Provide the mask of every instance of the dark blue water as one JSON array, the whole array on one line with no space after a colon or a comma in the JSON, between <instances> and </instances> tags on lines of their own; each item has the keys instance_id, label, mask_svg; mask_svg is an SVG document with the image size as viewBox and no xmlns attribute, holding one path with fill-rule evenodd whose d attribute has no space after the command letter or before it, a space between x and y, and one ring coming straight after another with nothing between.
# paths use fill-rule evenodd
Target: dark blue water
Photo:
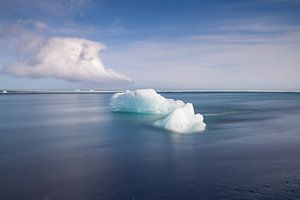
<instances>
[{"instance_id":1,"label":"dark blue water","mask_svg":"<svg viewBox=\"0 0 300 200\"><path fill-rule=\"evenodd\" d=\"M150 125L155 116L118 113L111 113L109 106L110 94L52 94L0 95L0 199L73 199L179 199L300 199L300 94L294 93L164 93L165 96L193 103L196 111L204 114L207 130L199 134L181 135L154 128Z\"/></svg>"}]
</instances>

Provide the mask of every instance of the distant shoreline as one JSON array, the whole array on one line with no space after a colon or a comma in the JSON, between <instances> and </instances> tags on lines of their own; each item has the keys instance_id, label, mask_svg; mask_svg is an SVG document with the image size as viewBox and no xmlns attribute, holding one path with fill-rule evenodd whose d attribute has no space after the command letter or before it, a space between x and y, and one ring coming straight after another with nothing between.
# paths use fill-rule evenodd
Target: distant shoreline
<instances>
[{"instance_id":1,"label":"distant shoreline","mask_svg":"<svg viewBox=\"0 0 300 200\"><path fill-rule=\"evenodd\" d=\"M88 91L90 90L84 91L63 91L57 90L59 91L39 90L6 90L5 89L6 93L2 93L1 91L5 91L0 89L0 95L19 94L112 94L117 92L121 92L121 90L115 90L117 91L110 90L104 91L106 90L100 91L96 91L98 90L92 91ZM157 90L157 92L162 93L300 93L300 91L294 91L274 90Z\"/></svg>"}]
</instances>

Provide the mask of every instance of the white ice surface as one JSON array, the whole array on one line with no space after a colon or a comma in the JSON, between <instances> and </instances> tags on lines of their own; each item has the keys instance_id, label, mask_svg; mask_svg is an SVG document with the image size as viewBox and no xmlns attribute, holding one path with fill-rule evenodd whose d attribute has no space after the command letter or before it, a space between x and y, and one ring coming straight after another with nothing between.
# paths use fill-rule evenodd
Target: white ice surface
<instances>
[{"instance_id":1,"label":"white ice surface","mask_svg":"<svg viewBox=\"0 0 300 200\"><path fill-rule=\"evenodd\" d=\"M193 106L191 103L187 103L184 107L175 109L172 113L168 115L164 118L156 121L154 123L155 126L163 128L170 131L181 133L189 133L200 132L204 130L206 126L206 125L203 121L203 116L200 114L196 114L195 115Z\"/></svg>"},{"instance_id":2,"label":"white ice surface","mask_svg":"<svg viewBox=\"0 0 300 200\"><path fill-rule=\"evenodd\" d=\"M127 90L124 92L117 93L112 96L110 104L113 112L130 112L150 114L160 114L165 115L170 113L177 108L182 107L186 104L183 101L170 99L165 98L152 89L138 89L140 90L131 91Z\"/></svg>"}]
</instances>

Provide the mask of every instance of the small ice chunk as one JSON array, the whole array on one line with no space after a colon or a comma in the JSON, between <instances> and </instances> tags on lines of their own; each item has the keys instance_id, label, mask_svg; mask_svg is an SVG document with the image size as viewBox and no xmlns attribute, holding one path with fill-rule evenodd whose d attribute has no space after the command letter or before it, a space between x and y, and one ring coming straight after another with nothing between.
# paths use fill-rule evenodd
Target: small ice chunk
<instances>
[{"instance_id":1,"label":"small ice chunk","mask_svg":"<svg viewBox=\"0 0 300 200\"><path fill-rule=\"evenodd\" d=\"M183 107L175 109L172 113L168 115L164 118L156 121L154 123L155 126L163 128L174 132L183 133L189 133L200 132L204 130L206 125L203 121L203 116L200 114L195 114L194 111L193 105L190 103L188 103Z\"/></svg>"},{"instance_id":2,"label":"small ice chunk","mask_svg":"<svg viewBox=\"0 0 300 200\"><path fill-rule=\"evenodd\" d=\"M183 107L185 104L183 101L170 99L165 98L159 94L153 89L140 89L133 91L127 90L124 92L115 93L111 99L110 104L112 111L117 112L133 112L137 113L156 114L161 114L165 115L170 113L174 111L175 109Z\"/></svg>"},{"instance_id":3,"label":"small ice chunk","mask_svg":"<svg viewBox=\"0 0 300 200\"><path fill-rule=\"evenodd\" d=\"M8 92L5 90L3 90L2 93L5 94Z\"/></svg>"}]
</instances>

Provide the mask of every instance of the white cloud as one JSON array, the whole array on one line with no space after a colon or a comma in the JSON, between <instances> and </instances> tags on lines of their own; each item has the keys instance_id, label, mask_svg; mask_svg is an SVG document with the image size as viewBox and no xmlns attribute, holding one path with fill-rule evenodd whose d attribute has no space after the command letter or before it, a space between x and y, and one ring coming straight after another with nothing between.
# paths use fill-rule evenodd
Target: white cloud
<instances>
[{"instance_id":1,"label":"white cloud","mask_svg":"<svg viewBox=\"0 0 300 200\"><path fill-rule=\"evenodd\" d=\"M39 30L45 29L47 28L47 24L43 22L37 20L29 19L20 19L16 21L20 24L26 24L24 25L28 24Z\"/></svg>"},{"instance_id":2,"label":"white cloud","mask_svg":"<svg viewBox=\"0 0 300 200\"><path fill-rule=\"evenodd\" d=\"M110 50L103 55L106 62L112 65L117 66L123 63L123 67L127 67L127 74L143 87L190 89L284 89L299 90L300 86L300 79L299 81L300 70L299 66L300 60L300 30L289 30L266 35L267 34L239 34L235 33L205 34L183 39L159 41L142 41L115 47L110 46Z\"/></svg>"},{"instance_id":3,"label":"white cloud","mask_svg":"<svg viewBox=\"0 0 300 200\"><path fill-rule=\"evenodd\" d=\"M81 13L87 8L93 5L93 1L91 0L54 0L56 1L50 0L14 0L10 1L4 0L0 0L0 12L5 13L17 13L21 16L27 16L33 14L39 14L43 16L58 17L65 17L70 16L75 13Z\"/></svg>"},{"instance_id":4,"label":"white cloud","mask_svg":"<svg viewBox=\"0 0 300 200\"><path fill-rule=\"evenodd\" d=\"M299 0L265 0L262 2L269 3L278 3L293 4L299 4L300 2Z\"/></svg>"},{"instance_id":5,"label":"white cloud","mask_svg":"<svg viewBox=\"0 0 300 200\"><path fill-rule=\"evenodd\" d=\"M107 82L124 81L128 82L131 80L126 76L105 67L102 62L99 56L99 52L105 48L105 46L98 42L77 38L53 37L44 42L37 45L29 52L23 52L23 56L17 60L4 66L2 70L5 73L13 76L38 78L43 77L52 77L72 81L76 81Z\"/></svg>"}]
</instances>

